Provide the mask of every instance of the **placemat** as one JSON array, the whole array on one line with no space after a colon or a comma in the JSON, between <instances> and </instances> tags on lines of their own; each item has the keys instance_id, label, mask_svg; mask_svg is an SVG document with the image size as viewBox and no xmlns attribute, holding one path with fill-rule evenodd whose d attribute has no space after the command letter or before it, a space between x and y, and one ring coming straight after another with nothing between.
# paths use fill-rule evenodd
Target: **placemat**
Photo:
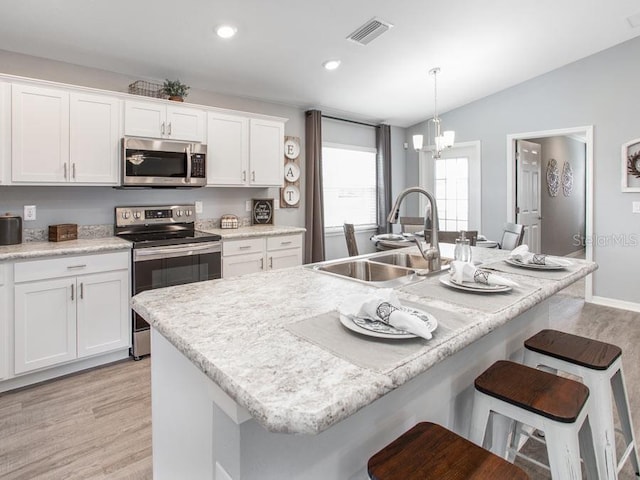
<instances>
[{"instance_id":1,"label":"placemat","mask_svg":"<svg viewBox=\"0 0 640 480\"><path fill-rule=\"evenodd\" d=\"M523 298L539 290L539 287L534 287L524 284L519 280L520 287L514 287L511 291L502 293L479 293L462 291L444 285L440 283L438 275L427 279L421 282L400 288L401 291L423 298L439 300L469 308L483 311L489 313L495 313L509 307L518 302Z\"/></svg>"},{"instance_id":2,"label":"placemat","mask_svg":"<svg viewBox=\"0 0 640 480\"><path fill-rule=\"evenodd\" d=\"M353 364L381 373L387 373L401 366L420 355L427 349L434 348L451 338L457 330L468 324L469 320L462 316L451 312L402 301L403 305L426 311L434 315L438 322L438 326L433 333L433 338L429 340L418 338L399 340L395 339L383 339L359 334L348 329L341 324L338 311L332 311L302 320L284 327L291 333L320 347Z\"/></svg>"},{"instance_id":3,"label":"placemat","mask_svg":"<svg viewBox=\"0 0 640 480\"><path fill-rule=\"evenodd\" d=\"M555 280L560 280L571 275L582 268L582 265L574 263L562 270L539 270L515 266L507 263L504 261L499 261L482 265L482 268L508 273L510 273L542 279Z\"/></svg>"}]
</instances>

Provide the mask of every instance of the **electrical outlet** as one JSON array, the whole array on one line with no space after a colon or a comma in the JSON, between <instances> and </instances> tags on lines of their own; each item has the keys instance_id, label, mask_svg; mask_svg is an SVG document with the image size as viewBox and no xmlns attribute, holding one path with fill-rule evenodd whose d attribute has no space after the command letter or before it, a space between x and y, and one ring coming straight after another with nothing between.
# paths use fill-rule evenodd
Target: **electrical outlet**
<instances>
[{"instance_id":1,"label":"electrical outlet","mask_svg":"<svg viewBox=\"0 0 640 480\"><path fill-rule=\"evenodd\" d=\"M195 213L198 214L202 214L203 212L203 202L201 201L196 201L195 204Z\"/></svg>"},{"instance_id":2,"label":"electrical outlet","mask_svg":"<svg viewBox=\"0 0 640 480\"><path fill-rule=\"evenodd\" d=\"M247 200L245 204L245 208L246 212L250 212L251 211L251 207L252 203L251 200Z\"/></svg>"},{"instance_id":3,"label":"electrical outlet","mask_svg":"<svg viewBox=\"0 0 640 480\"><path fill-rule=\"evenodd\" d=\"M640 201L633 201L632 204L632 213L636 213L636 214L640 213Z\"/></svg>"},{"instance_id":4,"label":"electrical outlet","mask_svg":"<svg viewBox=\"0 0 640 480\"><path fill-rule=\"evenodd\" d=\"M280 203L279 198L274 198L274 210L278 210L280 207Z\"/></svg>"},{"instance_id":5,"label":"electrical outlet","mask_svg":"<svg viewBox=\"0 0 640 480\"><path fill-rule=\"evenodd\" d=\"M32 221L36 220L36 206L34 205L27 205L29 206L24 206L24 220L27 221Z\"/></svg>"}]
</instances>

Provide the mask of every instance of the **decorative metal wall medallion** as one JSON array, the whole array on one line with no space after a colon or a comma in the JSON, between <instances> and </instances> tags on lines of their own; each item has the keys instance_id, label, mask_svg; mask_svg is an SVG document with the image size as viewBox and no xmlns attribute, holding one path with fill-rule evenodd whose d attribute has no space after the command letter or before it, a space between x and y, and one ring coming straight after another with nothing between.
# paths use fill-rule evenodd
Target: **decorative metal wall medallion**
<instances>
[{"instance_id":1,"label":"decorative metal wall medallion","mask_svg":"<svg viewBox=\"0 0 640 480\"><path fill-rule=\"evenodd\" d=\"M557 163L555 159L551 159L548 164L546 174L547 184L550 197L556 197L558 194L560 183L560 177L558 168Z\"/></svg>"},{"instance_id":2,"label":"decorative metal wall medallion","mask_svg":"<svg viewBox=\"0 0 640 480\"><path fill-rule=\"evenodd\" d=\"M570 163L567 161L565 161L563 166L562 177L562 187L564 196L570 196L572 192L573 188L573 172Z\"/></svg>"}]
</instances>

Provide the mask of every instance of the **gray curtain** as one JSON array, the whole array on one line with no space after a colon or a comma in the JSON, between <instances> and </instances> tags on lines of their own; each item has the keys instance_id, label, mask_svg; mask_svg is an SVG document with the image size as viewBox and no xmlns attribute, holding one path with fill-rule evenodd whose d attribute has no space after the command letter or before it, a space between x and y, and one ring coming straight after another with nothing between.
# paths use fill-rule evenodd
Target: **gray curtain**
<instances>
[{"instance_id":1,"label":"gray curtain","mask_svg":"<svg viewBox=\"0 0 640 480\"><path fill-rule=\"evenodd\" d=\"M306 178L305 219L306 232L305 239L305 263L311 263L325 260L324 230L323 201L322 162L322 116L320 110L308 110L306 114L305 146L306 150L305 166Z\"/></svg>"},{"instance_id":2,"label":"gray curtain","mask_svg":"<svg viewBox=\"0 0 640 480\"><path fill-rule=\"evenodd\" d=\"M391 232L391 226L387 221L387 216L391 209L392 200L391 183L391 154L390 125L378 125L376 128L376 137L377 159L376 165L377 177L377 212L378 234Z\"/></svg>"}]
</instances>

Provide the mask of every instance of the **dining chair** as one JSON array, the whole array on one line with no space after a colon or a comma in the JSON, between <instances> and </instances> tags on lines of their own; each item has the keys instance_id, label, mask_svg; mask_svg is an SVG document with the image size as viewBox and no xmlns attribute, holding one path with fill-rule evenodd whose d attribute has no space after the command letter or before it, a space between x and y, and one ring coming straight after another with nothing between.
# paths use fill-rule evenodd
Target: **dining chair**
<instances>
[{"instance_id":1,"label":"dining chair","mask_svg":"<svg viewBox=\"0 0 640 480\"><path fill-rule=\"evenodd\" d=\"M405 216L399 218L399 222L401 226L401 231L404 233L411 233L422 232L424 229L424 217L413 217Z\"/></svg>"},{"instance_id":2,"label":"dining chair","mask_svg":"<svg viewBox=\"0 0 640 480\"><path fill-rule=\"evenodd\" d=\"M457 239L461 237L461 231L439 231L438 236L439 242L444 243L450 243L455 244ZM477 241L478 231L468 231L464 230L465 238L468 239L471 246L475 246Z\"/></svg>"},{"instance_id":3,"label":"dining chair","mask_svg":"<svg viewBox=\"0 0 640 480\"><path fill-rule=\"evenodd\" d=\"M499 248L507 250L512 250L521 245L524 237L524 225L507 222L504 224L502 237L499 244Z\"/></svg>"},{"instance_id":4,"label":"dining chair","mask_svg":"<svg viewBox=\"0 0 640 480\"><path fill-rule=\"evenodd\" d=\"M343 228L345 236L347 247L349 257L350 256L357 256L359 255L356 241L354 225L349 223L344 223Z\"/></svg>"}]
</instances>

